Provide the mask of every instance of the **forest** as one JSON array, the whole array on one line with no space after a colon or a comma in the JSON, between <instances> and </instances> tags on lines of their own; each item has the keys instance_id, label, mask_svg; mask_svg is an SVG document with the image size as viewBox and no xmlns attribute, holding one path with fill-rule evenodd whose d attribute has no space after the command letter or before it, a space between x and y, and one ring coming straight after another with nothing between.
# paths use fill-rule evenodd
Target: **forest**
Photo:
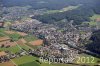
<instances>
[{"instance_id":1,"label":"forest","mask_svg":"<svg viewBox=\"0 0 100 66\"><path fill-rule=\"evenodd\" d=\"M93 52L100 54L100 30L96 30L98 31L94 31L92 37L89 39L93 41L91 44L86 45L87 49Z\"/></svg>"},{"instance_id":2,"label":"forest","mask_svg":"<svg viewBox=\"0 0 100 66\"><path fill-rule=\"evenodd\" d=\"M78 25L82 23L83 22L90 21L90 18L89 17L93 16L95 14L100 14L100 6L99 8L100 4L100 1L99 0L95 0L95 2L93 2L94 0L93 1L89 1L89 0L86 2L84 1L86 0L84 0L83 4L82 2L83 5L76 9L64 12L59 13L47 14L42 15L38 15L34 17L33 18L37 19L43 22L44 23L53 23L59 21L63 19L67 19L68 21L73 20L74 20L74 24ZM81 1L78 2L76 0L74 1L78 3Z\"/></svg>"},{"instance_id":3,"label":"forest","mask_svg":"<svg viewBox=\"0 0 100 66\"><path fill-rule=\"evenodd\" d=\"M38 15L34 17L33 18L37 19L45 23L52 23L65 19L69 20L67 21L74 20L74 24L77 24L78 25L85 21L90 21L90 18L89 17L93 16L94 12L94 10L90 8L85 6L82 6L74 10L63 12L56 13L50 14Z\"/></svg>"}]
</instances>

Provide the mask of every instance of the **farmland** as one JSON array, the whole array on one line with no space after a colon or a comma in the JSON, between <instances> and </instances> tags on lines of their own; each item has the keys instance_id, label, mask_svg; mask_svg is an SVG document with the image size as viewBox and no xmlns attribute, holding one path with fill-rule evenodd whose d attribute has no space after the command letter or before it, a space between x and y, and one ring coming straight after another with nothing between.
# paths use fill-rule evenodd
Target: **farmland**
<instances>
[{"instance_id":1,"label":"farmland","mask_svg":"<svg viewBox=\"0 0 100 66\"><path fill-rule=\"evenodd\" d=\"M16 65L21 66L30 66L28 65L35 66L58 66L59 65L59 66L63 65L66 66L66 64L64 65L65 64L56 64L42 63L41 64L35 61L40 59L36 58L38 57L27 55L23 56L22 56L18 58L11 59L12 61L11 63L11 61L4 64L5 63L1 63L0 66L11 66L11 64L14 65L12 62L14 62ZM31 46L31 48L35 48L39 46L33 46L30 44L28 44L28 42L37 40L37 38L31 35L28 35L23 37L27 42L26 44L18 44L12 47L7 48L5 47L0 48L0 51L9 51L13 53L15 53L21 51L21 47L22 48L26 50L29 50L30 48ZM10 36L8 37L16 39L17 37L17 40L16 41L19 39L20 35L14 32L10 32L9 34L9 32L5 32L5 29L0 29L1 33L3 33L4 36ZM14 39L14 41L15 41L15 40ZM18 42L16 42L16 43L17 43ZM29 46L30 47L28 47L28 46Z\"/></svg>"},{"instance_id":2,"label":"farmland","mask_svg":"<svg viewBox=\"0 0 100 66\"><path fill-rule=\"evenodd\" d=\"M0 48L0 51L12 51L10 52L15 53L19 51L20 51L20 50L17 45L16 46L7 48Z\"/></svg>"},{"instance_id":3,"label":"farmland","mask_svg":"<svg viewBox=\"0 0 100 66\"><path fill-rule=\"evenodd\" d=\"M20 35L15 33L11 34L9 34L5 33L5 30L3 29L1 29L1 34L2 32L5 36L9 36L10 38L13 37L18 39L15 41L13 42L15 42L20 39L22 38L26 40L24 41L28 42L24 44L23 43L19 43L16 45L12 47L6 48L4 47L0 48L0 51L11 51L13 53L19 52L22 48L26 50L29 50L31 46L32 50L33 49L37 48L39 46L33 46L30 44L29 43L29 42L34 41L35 41L39 38L34 37L36 36L28 35L20 38L19 39ZM28 55L24 55L26 56L22 56L17 58L11 59L16 65L21 66L30 66L28 65L35 66L74 66L72 65L77 66L79 66L75 64L68 64L54 63L50 63L52 64L46 63L42 63L41 61L41 65L39 62L35 61L40 59L34 56ZM83 54L79 57L93 57L85 54ZM94 62L95 60L95 64L94 65L98 64L98 61L100 61L98 58L95 58ZM79 65L83 65L87 64L86 63L82 64L84 63L79 63ZM7 66L9 65L4 65L3 63L1 64L0 65L3 66ZM7 63L12 64L11 60L10 62ZM88 64L86 65L90 65L92 64Z\"/></svg>"},{"instance_id":4,"label":"farmland","mask_svg":"<svg viewBox=\"0 0 100 66\"><path fill-rule=\"evenodd\" d=\"M19 65L20 66L30 66L28 65L33 66L41 66L36 62L30 62L28 63L27 63Z\"/></svg>"},{"instance_id":5,"label":"farmland","mask_svg":"<svg viewBox=\"0 0 100 66\"><path fill-rule=\"evenodd\" d=\"M63 8L59 10L49 10L46 12L44 13L46 14L50 14L54 13L63 12L75 9L79 7L80 5L76 6L70 6Z\"/></svg>"},{"instance_id":6,"label":"farmland","mask_svg":"<svg viewBox=\"0 0 100 66\"><path fill-rule=\"evenodd\" d=\"M100 18L100 15L95 14L94 16L90 17L91 21L88 23L91 25L96 25L96 19L99 18Z\"/></svg>"},{"instance_id":7,"label":"farmland","mask_svg":"<svg viewBox=\"0 0 100 66\"><path fill-rule=\"evenodd\" d=\"M32 62L36 60L38 58L31 56L23 56L19 58L12 59L16 64L20 65ZM19 62L19 60L20 60L20 61Z\"/></svg>"},{"instance_id":8,"label":"farmland","mask_svg":"<svg viewBox=\"0 0 100 66\"><path fill-rule=\"evenodd\" d=\"M0 62L0 66L14 66L14 65L10 60L9 62L1 63Z\"/></svg>"},{"instance_id":9,"label":"farmland","mask_svg":"<svg viewBox=\"0 0 100 66\"><path fill-rule=\"evenodd\" d=\"M86 64L87 65L92 65L90 66L98 65L100 63L97 61L100 61L100 59L87 54L80 54L78 58L77 58L75 63L82 65ZM78 61L80 57L81 60L79 61ZM84 59L82 60L82 58L86 58ZM81 62L84 61L85 60L85 62ZM87 58L88 58L88 59L87 60Z\"/></svg>"},{"instance_id":10,"label":"farmland","mask_svg":"<svg viewBox=\"0 0 100 66\"><path fill-rule=\"evenodd\" d=\"M28 35L23 38L28 42L33 41L39 39L31 35Z\"/></svg>"},{"instance_id":11,"label":"farmland","mask_svg":"<svg viewBox=\"0 0 100 66\"><path fill-rule=\"evenodd\" d=\"M99 18L100 18L100 15L96 14L95 14L91 17L90 18L90 22L84 22L81 24L87 23L91 26L96 26L96 19Z\"/></svg>"}]
</instances>

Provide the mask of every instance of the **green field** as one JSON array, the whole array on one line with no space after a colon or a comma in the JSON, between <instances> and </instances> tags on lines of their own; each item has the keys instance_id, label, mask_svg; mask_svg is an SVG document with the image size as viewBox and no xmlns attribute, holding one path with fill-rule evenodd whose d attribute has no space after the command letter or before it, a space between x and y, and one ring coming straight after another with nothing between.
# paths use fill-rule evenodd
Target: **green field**
<instances>
[{"instance_id":1,"label":"green field","mask_svg":"<svg viewBox=\"0 0 100 66\"><path fill-rule=\"evenodd\" d=\"M15 53L21 50L19 48L17 45L12 47L6 48L0 48L0 51L12 51L10 52Z\"/></svg>"},{"instance_id":2,"label":"green field","mask_svg":"<svg viewBox=\"0 0 100 66\"><path fill-rule=\"evenodd\" d=\"M49 10L46 12L44 13L46 14L50 14L59 12L63 12L75 9L79 7L81 5L76 5L78 6L69 6L59 10Z\"/></svg>"},{"instance_id":3,"label":"green field","mask_svg":"<svg viewBox=\"0 0 100 66\"><path fill-rule=\"evenodd\" d=\"M0 37L2 37L6 36L4 31L6 30L2 28L0 28Z\"/></svg>"},{"instance_id":4,"label":"green field","mask_svg":"<svg viewBox=\"0 0 100 66\"><path fill-rule=\"evenodd\" d=\"M100 15L96 14L95 14L91 17L90 18L91 21L89 22L84 22L81 24L88 23L89 23L90 26L96 26L96 19L99 18L100 18Z\"/></svg>"},{"instance_id":5,"label":"green field","mask_svg":"<svg viewBox=\"0 0 100 66\"><path fill-rule=\"evenodd\" d=\"M32 62L36 60L38 58L31 56L24 56L17 58L11 60L13 61L18 65L22 65L23 64Z\"/></svg>"},{"instance_id":6,"label":"green field","mask_svg":"<svg viewBox=\"0 0 100 66\"><path fill-rule=\"evenodd\" d=\"M5 33L5 29L4 28L0 28L0 37L9 36L7 37L11 38L12 41L16 41L20 38L22 37L20 35L16 33L12 34L9 34Z\"/></svg>"},{"instance_id":7,"label":"green field","mask_svg":"<svg viewBox=\"0 0 100 66\"><path fill-rule=\"evenodd\" d=\"M24 56L17 58L12 59L13 63L14 62L19 66L76 66L78 65L68 64L54 63L48 64L50 63L41 63L41 64L35 61L37 60L40 59L34 56L26 55L28 56ZM27 50L30 48L26 46L27 45L35 49L36 48L39 46L33 46L28 44L24 45L22 44L23 45L19 44L17 45L12 47L6 48L2 47L4 48L0 48L0 51L7 51L7 50L12 52L13 53L19 52L21 49L18 47L25 48L23 49ZM17 39L17 40L21 37L17 34L11 34L13 35L5 34L4 32L5 30L0 28L0 32L1 34L0 35L2 36L6 36L6 35L10 37L10 38ZM27 35L29 36L22 37L28 42L33 41L39 39L37 38L32 35ZM99 64L98 61L100 61L100 59L95 57L94 58L94 63L93 64L89 63L81 63L81 62L77 64L82 65L92 65L90 66L95 65ZM95 25L95 21L94 20L99 17L100 17L100 15L93 15L95 16L91 17L91 22L88 23L91 25ZM86 54L82 54L78 57L90 57L88 58L92 57L94 57ZM83 34L85 32L79 32ZM77 63L77 58L76 61L75 63ZM92 60L91 58L90 61Z\"/></svg>"},{"instance_id":8,"label":"green field","mask_svg":"<svg viewBox=\"0 0 100 66\"><path fill-rule=\"evenodd\" d=\"M33 41L37 39L39 39L32 35L28 35L23 38L28 42Z\"/></svg>"},{"instance_id":9,"label":"green field","mask_svg":"<svg viewBox=\"0 0 100 66\"><path fill-rule=\"evenodd\" d=\"M13 34L8 34L8 35L11 39L13 41L18 41L21 37L19 34L15 33Z\"/></svg>"},{"instance_id":10,"label":"green field","mask_svg":"<svg viewBox=\"0 0 100 66\"><path fill-rule=\"evenodd\" d=\"M19 65L20 66L40 66L37 62L33 61L34 62L31 62Z\"/></svg>"},{"instance_id":11,"label":"green field","mask_svg":"<svg viewBox=\"0 0 100 66\"><path fill-rule=\"evenodd\" d=\"M94 19L100 18L100 15L96 14L91 17L89 18L92 20L96 20Z\"/></svg>"},{"instance_id":12,"label":"green field","mask_svg":"<svg viewBox=\"0 0 100 66\"><path fill-rule=\"evenodd\" d=\"M98 65L99 64L98 61L100 61L100 59L99 58L97 58L90 55L87 55L87 54L80 54L80 56L79 56L81 60L79 60L79 58L76 59L76 62L74 62L80 64L80 65L91 65L91 66ZM85 60L85 62L81 62ZM82 58L85 58L85 59L82 59ZM79 60L79 61L78 60Z\"/></svg>"},{"instance_id":13,"label":"green field","mask_svg":"<svg viewBox=\"0 0 100 66\"><path fill-rule=\"evenodd\" d=\"M100 15L95 14L94 16L90 17L91 21L88 23L91 25L96 25L96 19L99 18L100 18Z\"/></svg>"},{"instance_id":14,"label":"green field","mask_svg":"<svg viewBox=\"0 0 100 66\"><path fill-rule=\"evenodd\" d=\"M30 48L24 45L19 44L20 47L26 50L29 50Z\"/></svg>"}]
</instances>

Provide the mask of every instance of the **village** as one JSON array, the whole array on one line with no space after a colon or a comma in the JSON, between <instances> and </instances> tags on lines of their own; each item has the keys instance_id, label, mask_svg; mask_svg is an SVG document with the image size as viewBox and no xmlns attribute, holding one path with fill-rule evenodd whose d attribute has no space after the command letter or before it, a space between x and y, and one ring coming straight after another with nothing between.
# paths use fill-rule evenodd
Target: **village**
<instances>
[{"instance_id":1,"label":"village","mask_svg":"<svg viewBox=\"0 0 100 66\"><path fill-rule=\"evenodd\" d=\"M88 25L84 25L80 27L78 25L78 28L72 25L72 23L66 24L66 27L60 28L58 27L60 26L56 26L52 24L45 24L35 19L30 19L32 20L26 20L21 22L21 23L17 21L9 26L9 30L7 29L3 32L3 35L6 35L0 37L0 63L9 62L11 58L12 59L19 58L23 56L29 55L30 56L42 57L47 58L69 58L69 59L73 58L73 61L67 62L69 63L73 63L73 62L79 55L80 50L79 52L77 49L73 48L74 47L79 47L84 49L81 44L84 42L81 41L88 40L91 36L92 32L91 31L97 28L92 28L88 26L88 29L86 26ZM7 27L4 27L4 22L0 22L0 28L4 28L3 29ZM14 37L15 37L16 34L21 35L16 38L18 39L14 38L11 36L12 35L13 35L14 33ZM14 47L16 47L18 48L14 50ZM87 44L87 42L86 42L83 44ZM27 35L31 35L31 37L29 36ZM40 63L39 60L38 62ZM0 33L2 34L2 32ZM15 63L14 65L16 65ZM35 37L37 38L34 38Z\"/></svg>"},{"instance_id":2,"label":"village","mask_svg":"<svg viewBox=\"0 0 100 66\"><path fill-rule=\"evenodd\" d=\"M54 57L63 58L61 57L65 58L67 57L72 58L72 57L74 58L78 56L78 51L71 47L69 47L69 45L67 44L69 44L74 47L80 47L80 41L88 39L86 40L88 40L91 35L92 34L90 29L89 29L90 31L84 31L84 33L80 33L80 30L76 29L72 24L67 24L66 30L65 27L63 28L62 29L57 26L56 26L52 24L44 24L40 22L35 20L36 19L33 19L29 22L23 22L19 24L13 24L11 27L12 30L15 30L23 32L30 33L39 38L43 40L44 44L43 42L43 46L35 50L36 51L36 55L48 57L52 57L56 58Z\"/></svg>"},{"instance_id":3,"label":"village","mask_svg":"<svg viewBox=\"0 0 100 66\"><path fill-rule=\"evenodd\" d=\"M0 66L100 66L100 6L100 1L98 0L0 0Z\"/></svg>"},{"instance_id":4,"label":"village","mask_svg":"<svg viewBox=\"0 0 100 66\"><path fill-rule=\"evenodd\" d=\"M11 62L11 58L12 59L20 58L26 56L24 57L28 57L28 59L35 58L31 56L33 55L30 53L31 52L29 51L34 49L32 48L31 47L26 45L25 43L29 43L29 45L34 46L38 46L44 43L43 42L43 41L39 39L35 38L33 37L35 36L31 36L23 32L13 31L11 31L5 30L4 24L5 26L4 22L0 22L0 65L4 64L4 65L8 64L8 66L17 66L15 63ZM35 59L30 60L32 61Z\"/></svg>"}]
</instances>

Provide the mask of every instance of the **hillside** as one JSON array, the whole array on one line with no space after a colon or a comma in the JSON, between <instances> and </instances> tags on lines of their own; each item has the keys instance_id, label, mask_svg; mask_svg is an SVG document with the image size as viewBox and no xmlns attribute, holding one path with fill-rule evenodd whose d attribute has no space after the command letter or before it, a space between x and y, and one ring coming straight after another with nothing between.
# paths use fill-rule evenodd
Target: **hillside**
<instances>
[{"instance_id":1,"label":"hillside","mask_svg":"<svg viewBox=\"0 0 100 66\"><path fill-rule=\"evenodd\" d=\"M33 8L38 9L44 8L53 9L60 9L65 7L66 6L72 5L83 4L93 4L95 0L3 0L4 6L20 6L31 5Z\"/></svg>"},{"instance_id":2,"label":"hillside","mask_svg":"<svg viewBox=\"0 0 100 66\"><path fill-rule=\"evenodd\" d=\"M91 39L93 42L90 44L86 45L87 49L93 52L100 54L100 30L96 31L94 31L92 36Z\"/></svg>"}]
</instances>

